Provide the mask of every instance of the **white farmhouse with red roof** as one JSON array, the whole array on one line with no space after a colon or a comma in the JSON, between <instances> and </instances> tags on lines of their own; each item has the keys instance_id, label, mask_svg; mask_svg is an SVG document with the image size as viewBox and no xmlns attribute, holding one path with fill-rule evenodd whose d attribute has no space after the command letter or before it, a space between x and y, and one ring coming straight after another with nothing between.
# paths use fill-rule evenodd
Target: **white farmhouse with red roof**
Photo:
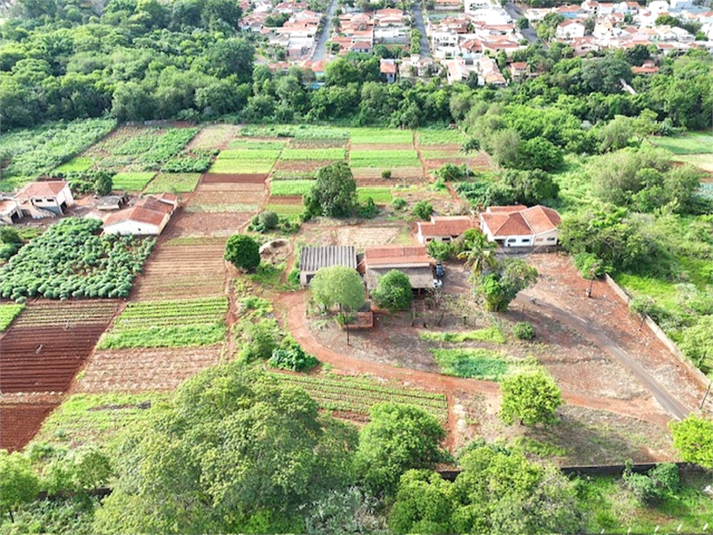
<instances>
[{"instance_id":1,"label":"white farmhouse with red roof","mask_svg":"<svg viewBox=\"0 0 713 535\"><path fill-rule=\"evenodd\" d=\"M555 245L558 241L558 226L561 220L560 216L555 210L539 205L530 208L520 205L514 206L490 206L486 211L479 214L481 229L489 239L505 247L528 247L550 245Z\"/></svg>"},{"instance_id":2,"label":"white farmhouse with red roof","mask_svg":"<svg viewBox=\"0 0 713 535\"><path fill-rule=\"evenodd\" d=\"M165 193L160 195L152 196L141 199L133 206L107 216L104 220L103 228L105 234L139 235L159 235L167 224L177 204L177 197L172 194Z\"/></svg>"},{"instance_id":3,"label":"white farmhouse with red roof","mask_svg":"<svg viewBox=\"0 0 713 535\"><path fill-rule=\"evenodd\" d=\"M449 243L455 240L467 230L475 226L473 220L468 216L432 216L430 222L417 222L417 238L420 244L425 245L429 242L433 241Z\"/></svg>"},{"instance_id":4,"label":"white farmhouse with red roof","mask_svg":"<svg viewBox=\"0 0 713 535\"><path fill-rule=\"evenodd\" d=\"M64 214L67 208L74 204L74 200L68 182L64 181L41 181L30 183L24 186L14 197L24 215L28 215L35 219L47 217L53 217Z\"/></svg>"}]
</instances>

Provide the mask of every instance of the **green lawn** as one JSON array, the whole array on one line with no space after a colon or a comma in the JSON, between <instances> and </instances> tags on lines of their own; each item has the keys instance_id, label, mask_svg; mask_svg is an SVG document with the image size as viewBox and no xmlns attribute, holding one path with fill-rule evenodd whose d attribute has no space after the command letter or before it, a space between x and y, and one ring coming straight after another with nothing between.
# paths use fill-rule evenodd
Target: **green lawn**
<instances>
[{"instance_id":1,"label":"green lawn","mask_svg":"<svg viewBox=\"0 0 713 535\"><path fill-rule=\"evenodd\" d=\"M431 349L431 352L439 366L442 374L468 378L474 378L488 380L497 380L508 372L508 365L500 353L480 348L458 348L456 349Z\"/></svg>"},{"instance_id":2,"label":"green lawn","mask_svg":"<svg viewBox=\"0 0 713 535\"><path fill-rule=\"evenodd\" d=\"M349 132L352 145L357 144L413 144L413 132L408 130L377 128L351 128Z\"/></svg>"},{"instance_id":3,"label":"green lawn","mask_svg":"<svg viewBox=\"0 0 713 535\"><path fill-rule=\"evenodd\" d=\"M650 137L649 140L656 145L672 152L677 155L698 154L706 154L713 155L713 134L706 132L689 132L691 133L668 137Z\"/></svg>"},{"instance_id":4,"label":"green lawn","mask_svg":"<svg viewBox=\"0 0 713 535\"><path fill-rule=\"evenodd\" d=\"M276 196L290 196L303 195L310 192L316 181L312 180L290 180L288 181L279 181L271 183L270 188L271 195Z\"/></svg>"},{"instance_id":5,"label":"green lawn","mask_svg":"<svg viewBox=\"0 0 713 535\"><path fill-rule=\"evenodd\" d=\"M358 202L364 202L370 197L377 204L387 204L391 202L393 198L393 196L391 188L383 187L359 187L357 190Z\"/></svg>"},{"instance_id":6,"label":"green lawn","mask_svg":"<svg viewBox=\"0 0 713 535\"><path fill-rule=\"evenodd\" d=\"M198 184L201 175L198 173L161 173L156 176L148 185L143 192L148 193L179 193L192 192Z\"/></svg>"},{"instance_id":7,"label":"green lawn","mask_svg":"<svg viewBox=\"0 0 713 535\"><path fill-rule=\"evenodd\" d=\"M405 167L421 167L421 163L415 150L383 150L379 151L363 150L354 150L350 152L350 166L355 167L386 168Z\"/></svg>"},{"instance_id":8,"label":"green lawn","mask_svg":"<svg viewBox=\"0 0 713 535\"><path fill-rule=\"evenodd\" d=\"M280 154L280 150L268 149L242 149L230 149L221 151L216 158L218 161L223 160L269 160L273 162L277 159Z\"/></svg>"},{"instance_id":9,"label":"green lawn","mask_svg":"<svg viewBox=\"0 0 713 535\"><path fill-rule=\"evenodd\" d=\"M113 178L113 190L118 191L125 191L140 192L156 174L155 172L119 172Z\"/></svg>"},{"instance_id":10,"label":"green lawn","mask_svg":"<svg viewBox=\"0 0 713 535\"><path fill-rule=\"evenodd\" d=\"M274 161L254 160L249 160L217 159L212 165L208 171L209 173L240 174L266 174L270 172Z\"/></svg>"}]
</instances>

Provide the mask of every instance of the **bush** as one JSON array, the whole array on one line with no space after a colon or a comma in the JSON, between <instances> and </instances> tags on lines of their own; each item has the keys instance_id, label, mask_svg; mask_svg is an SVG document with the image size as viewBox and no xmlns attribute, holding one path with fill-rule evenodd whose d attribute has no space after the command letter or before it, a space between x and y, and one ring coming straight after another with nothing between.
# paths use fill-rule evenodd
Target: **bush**
<instances>
[{"instance_id":1,"label":"bush","mask_svg":"<svg viewBox=\"0 0 713 535\"><path fill-rule=\"evenodd\" d=\"M259 266L261 261L258 243L250 237L245 235L234 235L228 241L226 245L225 258L238 268L250 272L254 271Z\"/></svg>"},{"instance_id":2,"label":"bush","mask_svg":"<svg viewBox=\"0 0 713 535\"><path fill-rule=\"evenodd\" d=\"M394 198L391 204L393 208L397 210L401 210L405 208L406 207L408 203L405 199L401 198Z\"/></svg>"},{"instance_id":3,"label":"bush","mask_svg":"<svg viewBox=\"0 0 713 535\"><path fill-rule=\"evenodd\" d=\"M243 333L242 339L244 343L239 355L239 359L244 362L251 362L255 360L266 360L270 358L278 345L279 328L274 319L268 319L255 323L250 323L245 329Z\"/></svg>"},{"instance_id":4,"label":"bush","mask_svg":"<svg viewBox=\"0 0 713 535\"><path fill-rule=\"evenodd\" d=\"M383 170L381 174L381 177L384 179L390 179L392 175L392 171L390 170Z\"/></svg>"},{"instance_id":5,"label":"bush","mask_svg":"<svg viewBox=\"0 0 713 535\"><path fill-rule=\"evenodd\" d=\"M581 276L586 279L591 279L593 273L595 278L602 277L606 272L610 270L608 266L594 254L584 252L582 253L577 253L574 257L574 262L575 266L579 271Z\"/></svg>"},{"instance_id":6,"label":"bush","mask_svg":"<svg viewBox=\"0 0 713 535\"><path fill-rule=\"evenodd\" d=\"M512 331L513 335L517 338L521 340L532 340L535 336L535 331L533 326L528 322L518 322L513 326Z\"/></svg>"},{"instance_id":7,"label":"bush","mask_svg":"<svg viewBox=\"0 0 713 535\"><path fill-rule=\"evenodd\" d=\"M259 222L265 230L272 230L276 228L279 223L279 219L278 215L274 212L270 211L265 211L260 214L259 218Z\"/></svg>"},{"instance_id":8,"label":"bush","mask_svg":"<svg viewBox=\"0 0 713 535\"><path fill-rule=\"evenodd\" d=\"M420 219L425 220L429 220L433 212L433 207L431 203L425 200L417 202L413 209L413 215Z\"/></svg>"},{"instance_id":9,"label":"bush","mask_svg":"<svg viewBox=\"0 0 713 535\"><path fill-rule=\"evenodd\" d=\"M454 256L454 248L453 244L434 241L429 242L427 247L428 255L437 260L444 261L448 260Z\"/></svg>"},{"instance_id":10,"label":"bush","mask_svg":"<svg viewBox=\"0 0 713 535\"><path fill-rule=\"evenodd\" d=\"M378 307L393 312L406 309L410 306L413 299L413 295L410 281L407 275L400 271L396 270L392 270L379 279L377 288L372 291L371 295Z\"/></svg>"},{"instance_id":11,"label":"bush","mask_svg":"<svg viewBox=\"0 0 713 535\"><path fill-rule=\"evenodd\" d=\"M439 169L435 173L436 177L446 182L451 181L456 181L464 179L466 176L466 168L465 164L461 165L455 165L450 163L446 163Z\"/></svg>"},{"instance_id":12,"label":"bush","mask_svg":"<svg viewBox=\"0 0 713 535\"><path fill-rule=\"evenodd\" d=\"M305 372L315 367L319 362L315 357L307 353L293 340L287 340L282 347L274 350L271 357L268 362L272 366L281 369L294 371Z\"/></svg>"},{"instance_id":13,"label":"bush","mask_svg":"<svg viewBox=\"0 0 713 535\"><path fill-rule=\"evenodd\" d=\"M365 203L358 205L358 213L359 217L363 218L368 219L374 218L378 213L378 209L374 202L373 197L368 197Z\"/></svg>"},{"instance_id":14,"label":"bush","mask_svg":"<svg viewBox=\"0 0 713 535\"><path fill-rule=\"evenodd\" d=\"M22 244L23 241L19 233L16 229L9 227L0 227L0 242L7 244Z\"/></svg>"}]
</instances>

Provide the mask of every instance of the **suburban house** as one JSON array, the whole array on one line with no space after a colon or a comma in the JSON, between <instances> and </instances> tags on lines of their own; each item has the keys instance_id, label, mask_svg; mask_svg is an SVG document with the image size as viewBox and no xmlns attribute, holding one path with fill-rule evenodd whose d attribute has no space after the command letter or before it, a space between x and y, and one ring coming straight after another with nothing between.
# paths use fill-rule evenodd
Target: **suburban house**
<instances>
[{"instance_id":1,"label":"suburban house","mask_svg":"<svg viewBox=\"0 0 713 535\"><path fill-rule=\"evenodd\" d=\"M446 243L450 243L456 239L468 229L474 227L474 223L470 216L432 216L430 222L417 222L417 238L420 244L425 245L429 242L434 241Z\"/></svg>"},{"instance_id":2,"label":"suburban house","mask_svg":"<svg viewBox=\"0 0 713 535\"><path fill-rule=\"evenodd\" d=\"M585 37L586 29L584 25L574 20L565 20L556 27L556 38L566 40Z\"/></svg>"},{"instance_id":3,"label":"suburban house","mask_svg":"<svg viewBox=\"0 0 713 535\"><path fill-rule=\"evenodd\" d=\"M550 245L556 245L558 240L558 226L561 220L560 216L555 210L539 205L529 208L519 205L513 206L489 207L486 211L479 214L481 229L489 239L505 247L528 247Z\"/></svg>"},{"instance_id":4,"label":"suburban house","mask_svg":"<svg viewBox=\"0 0 713 535\"><path fill-rule=\"evenodd\" d=\"M38 219L46 217L53 217L64 214L66 209L74 204L74 200L68 182L64 181L43 181L39 182L32 182L23 187L14 197L24 215L29 215L34 219Z\"/></svg>"},{"instance_id":5,"label":"suburban house","mask_svg":"<svg viewBox=\"0 0 713 535\"><path fill-rule=\"evenodd\" d=\"M339 265L348 267L356 270L357 266L357 259L356 248L353 246L319 246L317 247L305 247L301 250L300 259L300 283L302 287L306 287L319 269Z\"/></svg>"},{"instance_id":6,"label":"suburban house","mask_svg":"<svg viewBox=\"0 0 713 535\"><path fill-rule=\"evenodd\" d=\"M172 194L163 194L156 196L151 196L141 199L133 206L114 213L106 217L103 226L105 234L139 235L159 235L168 223L173 212L177 205L177 197Z\"/></svg>"},{"instance_id":7,"label":"suburban house","mask_svg":"<svg viewBox=\"0 0 713 535\"><path fill-rule=\"evenodd\" d=\"M408 276L412 289L419 291L435 287L431 261L424 246L382 246L367 248L365 252L363 262L359 267L363 269L368 291L377 288L379 278L394 269L402 272Z\"/></svg>"}]
</instances>

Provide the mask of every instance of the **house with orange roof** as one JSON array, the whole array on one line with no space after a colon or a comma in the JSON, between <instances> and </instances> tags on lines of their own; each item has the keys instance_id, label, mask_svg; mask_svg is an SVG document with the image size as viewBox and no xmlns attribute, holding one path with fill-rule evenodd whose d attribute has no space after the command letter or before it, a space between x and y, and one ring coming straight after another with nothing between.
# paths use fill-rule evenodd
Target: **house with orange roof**
<instances>
[{"instance_id":1,"label":"house with orange roof","mask_svg":"<svg viewBox=\"0 0 713 535\"><path fill-rule=\"evenodd\" d=\"M105 234L156 236L160 234L168 223L177 205L177 196L167 193L159 195L145 197L137 201L135 205L111 214L104 219L103 228Z\"/></svg>"},{"instance_id":2,"label":"house with orange roof","mask_svg":"<svg viewBox=\"0 0 713 535\"><path fill-rule=\"evenodd\" d=\"M432 241L445 243L449 243L455 240L467 230L476 226L473 220L470 216L432 216L430 222L417 222L417 233L416 237L421 245L425 245Z\"/></svg>"},{"instance_id":3,"label":"house with orange roof","mask_svg":"<svg viewBox=\"0 0 713 535\"><path fill-rule=\"evenodd\" d=\"M399 270L408 276L412 289L419 291L425 289L429 289L434 287L432 260L428 255L425 246L403 246L394 245L390 246L371 247L366 249L361 263L358 269L363 270L368 291L377 287L379 278L392 270Z\"/></svg>"},{"instance_id":4,"label":"house with orange roof","mask_svg":"<svg viewBox=\"0 0 713 535\"><path fill-rule=\"evenodd\" d=\"M480 227L489 240L495 242L504 247L526 247L556 245L558 241L559 230L558 229L561 219L557 211L543 206L538 205L530 208L522 206L490 207L484 212L479 213Z\"/></svg>"},{"instance_id":5,"label":"house with orange roof","mask_svg":"<svg viewBox=\"0 0 713 535\"><path fill-rule=\"evenodd\" d=\"M54 217L58 215L63 215L68 208L74 204L74 200L68 182L55 180L53 181L43 181L33 182L26 185L13 197L18 204L24 215L28 215L36 219L47 217Z\"/></svg>"}]
</instances>

